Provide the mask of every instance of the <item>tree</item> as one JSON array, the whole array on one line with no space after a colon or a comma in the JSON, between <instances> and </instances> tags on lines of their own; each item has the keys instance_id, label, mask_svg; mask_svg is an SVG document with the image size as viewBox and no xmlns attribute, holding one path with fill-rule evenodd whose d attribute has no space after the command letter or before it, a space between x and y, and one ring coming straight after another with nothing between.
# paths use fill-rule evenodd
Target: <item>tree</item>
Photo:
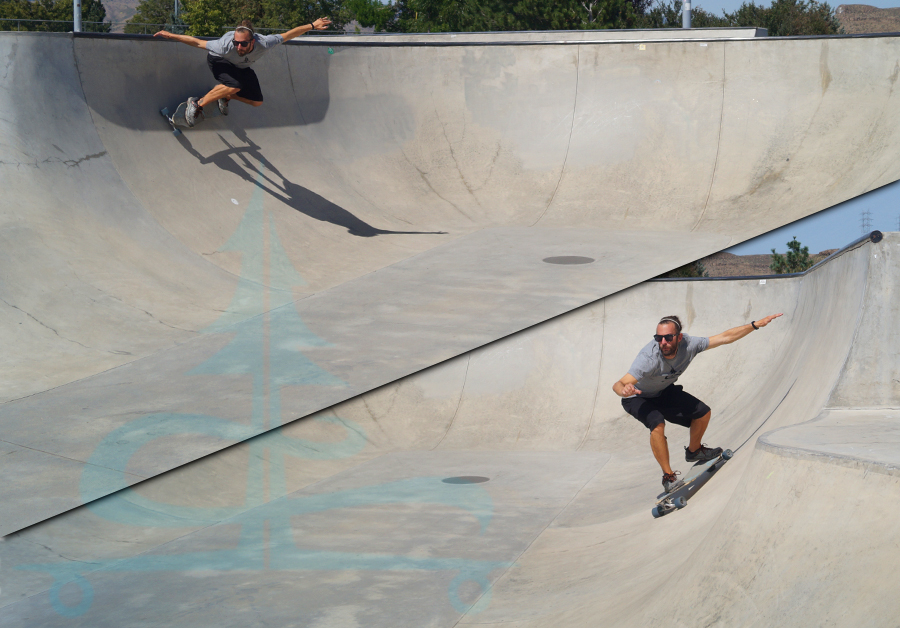
<instances>
[{"instance_id":1,"label":"tree","mask_svg":"<svg viewBox=\"0 0 900 628\"><path fill-rule=\"evenodd\" d=\"M261 29L286 30L309 23L320 17L329 16L333 22L333 28L340 29L349 20L348 11L343 0L184 0L183 19L188 24L187 35L219 37L246 18L251 20L256 28Z\"/></svg>"},{"instance_id":2,"label":"tree","mask_svg":"<svg viewBox=\"0 0 900 628\"><path fill-rule=\"evenodd\" d=\"M675 0L671 3L659 1L643 14L640 24L640 28L680 28L682 24L682 0ZM717 17L698 6L691 9L691 22L693 28L727 27L732 25L726 17Z\"/></svg>"},{"instance_id":3,"label":"tree","mask_svg":"<svg viewBox=\"0 0 900 628\"><path fill-rule=\"evenodd\" d=\"M0 28L8 28L32 31L57 32L67 32L73 30L73 0L36 0L32 2L28 0L0 0ZM82 14L83 30L89 32L110 32L111 23L105 22L106 11L100 0L82 0ZM47 20L43 22L36 21L16 23L9 21L10 18L25 20Z\"/></svg>"},{"instance_id":4,"label":"tree","mask_svg":"<svg viewBox=\"0 0 900 628\"><path fill-rule=\"evenodd\" d=\"M633 28L637 26L649 0L557 0L553 2L538 0L398 0L395 5L397 15L396 29L405 32L460 32L538 30L568 30L610 28Z\"/></svg>"},{"instance_id":5,"label":"tree","mask_svg":"<svg viewBox=\"0 0 900 628\"><path fill-rule=\"evenodd\" d=\"M394 6L390 4L384 4L378 0L347 0L347 7L349 12L359 23L362 27L374 27L375 32L397 30L397 12Z\"/></svg>"},{"instance_id":6,"label":"tree","mask_svg":"<svg viewBox=\"0 0 900 628\"><path fill-rule=\"evenodd\" d=\"M133 17L126 22L125 33L136 34L151 32L164 27L172 32L183 33L187 30L181 14L176 18L174 14L175 6L175 0L141 0Z\"/></svg>"},{"instance_id":7,"label":"tree","mask_svg":"<svg viewBox=\"0 0 900 628\"><path fill-rule=\"evenodd\" d=\"M810 257L808 247L802 246L795 236L787 244L789 251L783 256L777 253L774 248L772 250L772 259L770 267L775 274L783 274L803 272L813 265L813 261Z\"/></svg>"},{"instance_id":8,"label":"tree","mask_svg":"<svg viewBox=\"0 0 900 628\"><path fill-rule=\"evenodd\" d=\"M705 11L699 6L692 8L692 26L696 28L713 27L758 27L767 28L769 36L786 36L836 34L842 32L833 10L828 3L814 0L773 0L771 6L756 5L752 0L742 4L737 10L731 13L723 12L723 16L719 17ZM680 27L682 23L682 0L659 1L644 14L642 27L647 28L667 28Z\"/></svg>"},{"instance_id":9,"label":"tree","mask_svg":"<svg viewBox=\"0 0 900 628\"><path fill-rule=\"evenodd\" d=\"M234 14L233 2L218 0L186 0L183 6L183 17L186 23L190 25L185 33L192 36L201 36L220 37L226 33L225 26L237 24L244 18Z\"/></svg>"},{"instance_id":10,"label":"tree","mask_svg":"<svg viewBox=\"0 0 900 628\"><path fill-rule=\"evenodd\" d=\"M685 265L658 276L657 278L680 278L703 277L709 277L708 273L704 265L701 260L698 260Z\"/></svg>"},{"instance_id":11,"label":"tree","mask_svg":"<svg viewBox=\"0 0 900 628\"><path fill-rule=\"evenodd\" d=\"M730 26L746 27L755 26L767 28L769 36L825 35L842 33L842 29L834 14L833 10L827 2L820 3L815 0L774 0L769 8L757 5L751 0L750 4L745 2L734 13L724 13Z\"/></svg>"}]
</instances>

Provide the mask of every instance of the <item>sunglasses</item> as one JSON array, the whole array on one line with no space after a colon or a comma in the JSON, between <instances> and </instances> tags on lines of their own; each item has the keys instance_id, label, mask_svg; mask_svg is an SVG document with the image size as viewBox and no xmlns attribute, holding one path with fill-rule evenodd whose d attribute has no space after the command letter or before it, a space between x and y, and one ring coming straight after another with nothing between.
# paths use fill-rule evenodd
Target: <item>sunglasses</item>
<instances>
[{"instance_id":1,"label":"sunglasses","mask_svg":"<svg viewBox=\"0 0 900 628\"><path fill-rule=\"evenodd\" d=\"M233 42L236 47L249 47L253 40L252 39L245 41L241 41L234 39L233 38Z\"/></svg>"},{"instance_id":2,"label":"sunglasses","mask_svg":"<svg viewBox=\"0 0 900 628\"><path fill-rule=\"evenodd\" d=\"M656 342L659 343L664 339L668 342L672 342L676 335L677 334L666 334L662 335L656 334L653 337Z\"/></svg>"}]
</instances>

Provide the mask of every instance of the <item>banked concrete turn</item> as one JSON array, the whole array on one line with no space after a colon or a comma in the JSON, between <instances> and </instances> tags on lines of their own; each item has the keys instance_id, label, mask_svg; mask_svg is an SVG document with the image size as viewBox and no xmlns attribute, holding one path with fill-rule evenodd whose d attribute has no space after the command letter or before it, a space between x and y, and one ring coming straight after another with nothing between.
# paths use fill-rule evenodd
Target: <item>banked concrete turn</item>
<instances>
[{"instance_id":1,"label":"banked concrete turn","mask_svg":"<svg viewBox=\"0 0 900 628\"><path fill-rule=\"evenodd\" d=\"M898 353L897 334L885 331L899 312L893 281L900 270L900 233L848 249L801 277L645 283L469 353L6 538L0 545L1 626L241 625L272 623L303 626L653 626L890 625L900 610L890 574L900 555L895 521L898 515L897 361L875 364L865 355ZM737 343L700 354L679 382L714 408L706 442L734 449L737 455L684 509L657 520L650 513L660 482L644 428L625 413L611 388L652 333L660 316L679 313L691 334L708 335L776 311L785 316ZM688 436L674 426L667 431L675 461ZM134 465L148 454L135 451Z\"/></svg>"},{"instance_id":2,"label":"banked concrete turn","mask_svg":"<svg viewBox=\"0 0 900 628\"><path fill-rule=\"evenodd\" d=\"M210 85L201 51L141 37L97 37L25 33L1 33L0 176L4 193L0 338L4 344L0 433L3 485L0 533L9 533L596 300L676 266L898 179L895 91L900 45L895 37L769 40L738 31L626 41L561 34L551 43L532 36L369 41L310 39L280 47L257 65L267 98L262 109L233 107L233 113L175 139L157 112ZM554 256L588 256L594 264L555 266L541 261ZM148 455L137 465L131 455L141 448Z\"/></svg>"}]
</instances>

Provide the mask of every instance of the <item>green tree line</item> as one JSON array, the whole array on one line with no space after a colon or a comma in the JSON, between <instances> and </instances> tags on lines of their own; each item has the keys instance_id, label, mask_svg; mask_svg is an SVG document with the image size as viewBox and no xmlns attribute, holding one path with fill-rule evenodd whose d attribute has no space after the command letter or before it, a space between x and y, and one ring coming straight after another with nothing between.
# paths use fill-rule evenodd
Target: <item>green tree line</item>
<instances>
[{"instance_id":1,"label":"green tree line","mask_svg":"<svg viewBox=\"0 0 900 628\"><path fill-rule=\"evenodd\" d=\"M73 30L73 0L0 0L0 30L44 31L51 32L67 32ZM83 30L90 32L110 32L110 24L106 21L106 10L100 0L82 0L82 14Z\"/></svg>"},{"instance_id":2,"label":"green tree line","mask_svg":"<svg viewBox=\"0 0 900 628\"><path fill-rule=\"evenodd\" d=\"M174 17L175 0L141 0L125 32L145 32L141 24L168 25L173 29L199 36L219 36L226 28L250 18L257 27L265 29L286 29L309 22L321 16L331 16L336 30L355 19L362 26L390 32L452 32L656 28L672 28L681 26L681 0L582 0L397 0L386 4L378 0L182 0L178 20ZM716 16L698 7L692 10L692 26L697 27L766 27L772 36L837 34L841 29L829 4L815 0L774 0L770 6L745 1L736 11ZM0 0L0 28L11 29L9 19L71 21L72 0ZM84 22L104 22L107 13L100 0L83 0L83 18ZM71 25L23 23L22 30L70 30ZM85 30L110 30L108 24Z\"/></svg>"},{"instance_id":3,"label":"green tree line","mask_svg":"<svg viewBox=\"0 0 900 628\"><path fill-rule=\"evenodd\" d=\"M218 36L227 28L245 19L251 19L258 28L286 29L309 22L321 16L331 16L336 30L355 19L362 27L374 27L376 31L399 32L458 32L651 28L676 28L681 26L681 0L617 0L395 0L390 4L377 0L182 0L181 20L188 34L199 36ZM746 2L734 12L716 16L698 7L692 10L692 26L697 27L764 27L773 36L837 34L841 31L830 4L815 0L774 0L770 6ZM174 0L142 0L127 32L141 32L138 23L173 24Z\"/></svg>"}]
</instances>

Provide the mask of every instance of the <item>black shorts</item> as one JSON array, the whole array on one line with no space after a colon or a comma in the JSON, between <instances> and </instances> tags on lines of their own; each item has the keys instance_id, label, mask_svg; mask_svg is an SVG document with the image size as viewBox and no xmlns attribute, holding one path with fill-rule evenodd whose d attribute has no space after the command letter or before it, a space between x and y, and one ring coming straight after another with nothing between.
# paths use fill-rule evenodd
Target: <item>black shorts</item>
<instances>
[{"instance_id":1,"label":"black shorts","mask_svg":"<svg viewBox=\"0 0 900 628\"><path fill-rule=\"evenodd\" d=\"M706 404L688 393L684 392L682 386L673 384L664 389L658 397L644 398L639 396L622 399L622 405L624 409L651 430L666 421L686 427L690 427L692 421L706 415L711 410Z\"/></svg>"},{"instance_id":2,"label":"black shorts","mask_svg":"<svg viewBox=\"0 0 900 628\"><path fill-rule=\"evenodd\" d=\"M240 68L223 58L208 54L207 62L216 80L224 86L241 89L236 95L251 101L262 102L263 97L258 79L255 72L250 68Z\"/></svg>"}]
</instances>

